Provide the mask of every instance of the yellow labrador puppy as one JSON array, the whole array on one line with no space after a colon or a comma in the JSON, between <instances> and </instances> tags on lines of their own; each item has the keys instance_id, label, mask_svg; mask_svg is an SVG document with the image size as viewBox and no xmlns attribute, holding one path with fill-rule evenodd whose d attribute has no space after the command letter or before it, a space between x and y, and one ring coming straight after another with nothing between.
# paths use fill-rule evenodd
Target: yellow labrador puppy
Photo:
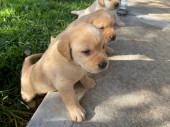
<instances>
[{"instance_id":1,"label":"yellow labrador puppy","mask_svg":"<svg viewBox=\"0 0 170 127\"><path fill-rule=\"evenodd\" d=\"M104 36L104 37L106 44L115 40L116 38L116 33L114 29L114 26L115 22L113 18L111 16L107 10L101 9L102 10L98 10L89 14L83 16L79 18L70 24L68 28L73 27L77 24L83 22L89 23L94 25L101 30ZM106 53L110 55L114 53L114 50L112 48L106 47Z\"/></svg>"},{"instance_id":2,"label":"yellow labrador puppy","mask_svg":"<svg viewBox=\"0 0 170 127\"><path fill-rule=\"evenodd\" d=\"M50 91L54 91L58 90L71 116L72 120L79 122L83 121L85 118L85 112L84 108L80 105L73 88L74 84L78 81L82 83L84 87L88 88L92 88L96 85L93 79L92 79L87 76L87 72L93 73L97 73L104 70L108 67L108 60L105 51L105 43L103 35L101 31L94 26L90 24L85 23L81 23L61 33L60 36L54 39L52 37L52 41L56 41L52 45L48 47L44 54L37 54L29 56L25 59L22 70L21 81L21 93L23 100L27 102L31 102L34 97L38 94L42 94L46 93ZM42 57L35 64L31 64L32 60L38 57Z\"/></svg>"},{"instance_id":3,"label":"yellow labrador puppy","mask_svg":"<svg viewBox=\"0 0 170 127\"><path fill-rule=\"evenodd\" d=\"M114 28L115 21L114 20L111 16L107 10L101 9L102 10L98 10L89 14L83 16L79 18L74 21L68 26L66 30L72 28L76 25L82 22L84 22L95 25L95 26L101 30L104 36L105 42L106 44L111 42L115 40L116 38L116 34ZM109 56L110 55L114 53L114 50L112 48L106 47L106 52Z\"/></svg>"},{"instance_id":4,"label":"yellow labrador puppy","mask_svg":"<svg viewBox=\"0 0 170 127\"><path fill-rule=\"evenodd\" d=\"M72 14L77 14L79 18L84 15L86 15L100 9L104 9L108 10L111 15L113 16L115 21L117 25L122 26L126 26L124 25L126 24L121 21L120 20L116 12L117 8L118 10L121 4L121 0L96 0L92 5L87 8L83 10L79 10L71 11Z\"/></svg>"}]
</instances>

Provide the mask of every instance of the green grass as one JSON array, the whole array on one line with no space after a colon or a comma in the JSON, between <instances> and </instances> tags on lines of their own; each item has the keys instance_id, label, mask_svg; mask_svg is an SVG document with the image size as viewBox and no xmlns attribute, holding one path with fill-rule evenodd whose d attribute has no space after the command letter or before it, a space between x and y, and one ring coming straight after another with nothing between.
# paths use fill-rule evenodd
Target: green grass
<instances>
[{"instance_id":1,"label":"green grass","mask_svg":"<svg viewBox=\"0 0 170 127\"><path fill-rule=\"evenodd\" d=\"M32 114L30 109L25 105L21 98L20 93L20 83L21 69L23 61L26 56L23 52L27 49L31 50L31 54L43 52L46 50L50 41L50 36L52 35L56 36L68 26L71 22L77 18L77 16L70 14L70 10L81 9L88 7L93 1L93 0L60 0L0 0L0 97L0 126L6 126L4 127L13 126L25 126Z\"/></svg>"}]
</instances>

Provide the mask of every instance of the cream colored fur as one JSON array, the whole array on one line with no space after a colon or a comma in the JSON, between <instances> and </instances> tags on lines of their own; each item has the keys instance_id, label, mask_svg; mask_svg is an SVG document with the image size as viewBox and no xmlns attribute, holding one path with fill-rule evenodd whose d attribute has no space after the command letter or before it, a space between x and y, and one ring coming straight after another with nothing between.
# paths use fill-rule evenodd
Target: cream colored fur
<instances>
[{"instance_id":1,"label":"cream colored fur","mask_svg":"<svg viewBox=\"0 0 170 127\"><path fill-rule=\"evenodd\" d=\"M106 44L116 40L116 34L114 28L115 21L114 20L110 14L107 10L101 9L102 10L98 10L89 14L83 16L77 19L70 24L67 29L70 28L75 28L73 27L80 23L85 22L91 24L92 24L102 31L102 32L104 36L105 42ZM109 56L110 55L114 53L114 50L112 48L106 47L106 52ZM115 37L115 38L110 39L112 38L110 37ZM53 44L53 41L52 42Z\"/></svg>"},{"instance_id":2,"label":"cream colored fur","mask_svg":"<svg viewBox=\"0 0 170 127\"><path fill-rule=\"evenodd\" d=\"M121 26L125 26L125 22L124 24L122 21L121 22L116 12L117 9L119 9L121 2L121 0L96 0L92 5L87 8L83 10L79 10L71 11L72 14L77 14L79 19L81 17L83 16L91 13L97 10L104 9L108 10L110 14L111 14L115 21L117 25ZM117 3L119 3L119 6L117 7L115 7L116 2Z\"/></svg>"},{"instance_id":3,"label":"cream colored fur","mask_svg":"<svg viewBox=\"0 0 170 127\"><path fill-rule=\"evenodd\" d=\"M91 24L84 23L80 23L73 28L69 28L63 32L56 38L51 38L51 41L53 41L52 45L48 47L44 54L37 54L29 56L25 59L22 70L21 81L21 93L23 100L29 103L33 103L33 98L38 94L43 94L48 92L57 90L60 94L73 120L79 122L84 121L86 113L83 107L80 105L73 88L74 84L78 81L82 83L84 87L89 88L94 88L96 84L93 79L92 79L87 76L87 72L93 73L97 73L104 70L108 67L108 60L105 51L105 46L104 48L105 43L104 38L102 32ZM39 57L41 57L35 64L31 64L32 60ZM105 66L98 66L102 63L106 63Z\"/></svg>"}]
</instances>

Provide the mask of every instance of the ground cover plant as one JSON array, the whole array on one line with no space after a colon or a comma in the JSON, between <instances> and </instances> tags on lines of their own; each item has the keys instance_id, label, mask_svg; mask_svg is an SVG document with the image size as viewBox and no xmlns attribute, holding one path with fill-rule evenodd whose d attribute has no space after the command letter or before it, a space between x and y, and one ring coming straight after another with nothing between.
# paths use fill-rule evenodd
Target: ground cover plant
<instances>
[{"instance_id":1,"label":"ground cover plant","mask_svg":"<svg viewBox=\"0 0 170 127\"><path fill-rule=\"evenodd\" d=\"M50 36L52 35L56 36L67 27L70 22L71 22L78 17L70 13L71 10L80 9L88 7L93 1L91 0L86 0L82 1L78 0L0 0L0 97L0 126L6 126L4 127L13 126L21 126L21 127L25 126L28 121L32 115L34 111L28 108L22 100L20 94L20 77L22 65L23 61L26 56L23 52L27 49L31 50L31 54L43 52L46 50L50 41Z\"/></svg>"}]
</instances>

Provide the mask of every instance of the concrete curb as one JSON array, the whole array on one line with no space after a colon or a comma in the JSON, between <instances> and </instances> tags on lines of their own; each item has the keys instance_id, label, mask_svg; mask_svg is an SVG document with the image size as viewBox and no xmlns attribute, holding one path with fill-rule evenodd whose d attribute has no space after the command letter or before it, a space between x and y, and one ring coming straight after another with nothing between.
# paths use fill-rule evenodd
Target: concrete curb
<instances>
[{"instance_id":1,"label":"concrete curb","mask_svg":"<svg viewBox=\"0 0 170 127\"><path fill-rule=\"evenodd\" d=\"M72 121L69 113L65 106L59 93L57 92L49 92L45 97L40 105L36 111L27 125L27 127L62 127L70 127L72 125L73 121ZM88 90L86 89L79 85L80 86L76 86L75 91L77 96L80 101L86 92Z\"/></svg>"}]
</instances>

